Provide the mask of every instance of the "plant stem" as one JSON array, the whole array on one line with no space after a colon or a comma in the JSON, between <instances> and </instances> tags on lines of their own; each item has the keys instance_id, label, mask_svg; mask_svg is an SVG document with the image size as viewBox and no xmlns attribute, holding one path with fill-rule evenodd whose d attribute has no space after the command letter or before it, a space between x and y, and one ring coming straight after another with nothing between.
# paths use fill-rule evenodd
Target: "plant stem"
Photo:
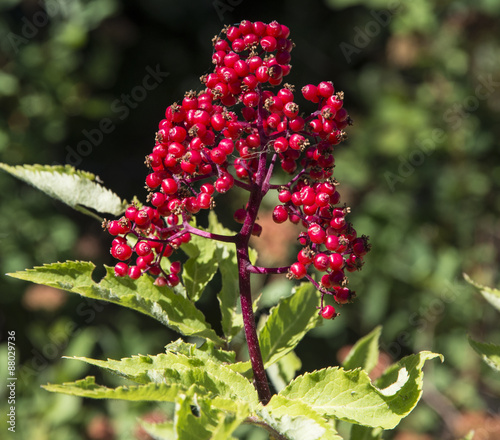
<instances>
[{"instance_id":1,"label":"plant stem","mask_svg":"<svg viewBox=\"0 0 500 440\"><path fill-rule=\"evenodd\" d=\"M253 313L250 280L250 274L247 268L249 263L248 256L248 246L243 247L237 246L240 298L245 334L251 363L254 376L254 385L257 391L261 403L265 405L270 401L271 395L263 362L257 335L254 315Z\"/></svg>"}]
</instances>

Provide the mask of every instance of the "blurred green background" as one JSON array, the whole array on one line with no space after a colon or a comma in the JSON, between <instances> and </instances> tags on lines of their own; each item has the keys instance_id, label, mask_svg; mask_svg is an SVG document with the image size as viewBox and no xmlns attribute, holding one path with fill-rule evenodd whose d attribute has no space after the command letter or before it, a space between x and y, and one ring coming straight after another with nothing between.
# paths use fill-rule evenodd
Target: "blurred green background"
<instances>
[{"instance_id":1,"label":"blurred green background","mask_svg":"<svg viewBox=\"0 0 500 440\"><path fill-rule=\"evenodd\" d=\"M349 277L358 297L354 304L341 308L341 317L312 332L298 348L304 371L338 364L338 352L383 323L382 345L387 363L424 348L445 354L445 363L431 362L426 369L424 398L418 408L388 437L400 440L455 439L476 427L476 439L500 439L500 383L467 344L468 333L479 340L500 343L498 316L462 278L463 271L482 284L499 285L500 201L500 4L497 0L447 1L324 0L316 2L228 0L204 1L46 0L35 1L1 0L0 5L0 161L10 164L35 163L67 163L99 175L106 185L125 198L145 197L143 160L154 143L154 133L166 107L190 89L199 89L199 77L211 70L211 39L223 26L245 19L267 21L276 19L290 27L296 47L292 53L292 74L286 79L298 87L331 79L346 95L345 104L356 124L349 130L349 141L337 149L335 172L343 199L352 207L351 219L359 233L370 235L372 247L362 271ZM91 373L112 386L120 381L60 356L73 355L120 358L138 353L159 353L176 335L147 318L113 306L91 302L50 289L0 277L1 377L5 377L7 331L15 330L18 366L16 439L147 439L138 429L136 418L162 419L164 408L156 405L91 401L51 394L39 388L44 383L74 380ZM71 210L1 172L0 259L1 274L51 262L77 258L112 265L108 250L109 239L98 223ZM276 256L270 264L289 261L293 253L293 236L272 227L263 215L263 224L282 238L271 247L255 242L261 253ZM264 304L270 306L291 288L285 280L256 280L256 290L264 290ZM213 323L218 319L213 291L201 305ZM3 438L8 399L2 386L0 403ZM234 199L218 217L231 218L230 211L244 202ZM241 438L266 439L262 432L241 430Z\"/></svg>"}]
</instances>

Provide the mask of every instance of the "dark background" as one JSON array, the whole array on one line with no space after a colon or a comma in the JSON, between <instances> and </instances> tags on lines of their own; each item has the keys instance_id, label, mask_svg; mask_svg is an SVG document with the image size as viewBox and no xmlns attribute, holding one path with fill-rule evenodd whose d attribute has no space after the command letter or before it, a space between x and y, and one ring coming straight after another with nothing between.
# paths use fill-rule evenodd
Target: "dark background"
<instances>
[{"instance_id":1,"label":"dark background","mask_svg":"<svg viewBox=\"0 0 500 440\"><path fill-rule=\"evenodd\" d=\"M444 353L445 364L433 361L426 368L424 401L387 439L459 438L474 427L478 439L499 438L499 381L467 345L467 334L483 341L500 343L498 315L462 278L463 271L482 284L498 286L500 185L499 137L500 85L500 3L490 0L476 2L415 0L390 2L375 0L257 2L248 0L190 1L51 0L46 2L9 0L0 2L0 161L11 165L27 163L68 163L96 174L122 198L144 197L145 157L153 146L155 132L167 106L181 100L186 90L200 90L199 76L211 70L212 37L225 25L243 20L279 21L289 27L296 46L292 53L292 72L287 80L298 87L328 79L346 93L345 104L355 122L346 144L337 148L335 172L343 199L352 207L351 220L359 232L369 235L373 248L362 271L349 277L358 297L354 304L342 308L340 318L313 331L297 349L305 372L339 363L337 353L380 324L386 363L422 349ZM72 380L99 372L60 357L70 355L118 358L138 353L156 353L177 336L148 318L108 305L89 302L43 287L30 285L2 276L0 283L2 341L8 330L15 330L20 380L18 387L18 438L144 439L136 431L136 416L158 416L156 407L120 402L96 402L49 394L39 388L40 384ZM2 274L65 259L93 260L97 265L113 264L108 251L110 241L97 222L67 208L2 172L0 176L0 261ZM286 225L275 230L263 214L264 227L283 240L253 242L267 265L293 259L293 239L288 239ZM282 279L256 280L255 290L264 290L268 306L292 287ZM145 91L142 81L151 69L167 73L152 91ZM214 323L217 316L214 287L201 305ZM233 200L216 210L220 218L230 218L242 200ZM264 439L263 432L241 430L241 438ZM108 375L101 380L111 386L120 382ZM112 121L107 134L101 128L106 117Z\"/></svg>"}]
</instances>

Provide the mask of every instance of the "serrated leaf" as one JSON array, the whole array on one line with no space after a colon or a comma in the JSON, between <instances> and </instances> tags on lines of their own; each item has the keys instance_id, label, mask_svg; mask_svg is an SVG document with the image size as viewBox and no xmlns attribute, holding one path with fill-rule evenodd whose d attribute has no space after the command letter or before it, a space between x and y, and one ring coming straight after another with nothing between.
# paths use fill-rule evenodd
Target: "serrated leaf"
<instances>
[{"instance_id":1,"label":"serrated leaf","mask_svg":"<svg viewBox=\"0 0 500 440\"><path fill-rule=\"evenodd\" d=\"M160 423L152 423L141 420L140 419L140 423L143 429L155 440L175 440L177 437L174 428L173 421L169 421Z\"/></svg>"},{"instance_id":2,"label":"serrated leaf","mask_svg":"<svg viewBox=\"0 0 500 440\"><path fill-rule=\"evenodd\" d=\"M197 395L191 389L184 395L179 395L176 404L174 418L174 429L178 440L228 440L233 438L231 435L236 429L245 419L249 413L247 406L237 401L233 402L233 410L230 412L222 411L212 406L213 402Z\"/></svg>"},{"instance_id":3,"label":"serrated leaf","mask_svg":"<svg viewBox=\"0 0 500 440\"><path fill-rule=\"evenodd\" d=\"M464 273L463 275L466 281L470 284L474 286L479 289L484 298L500 312L500 290L485 286L478 283L472 280L468 275Z\"/></svg>"},{"instance_id":4,"label":"serrated leaf","mask_svg":"<svg viewBox=\"0 0 500 440\"><path fill-rule=\"evenodd\" d=\"M48 384L41 387L48 391L83 397L98 399L112 399L134 401L155 401L174 402L180 392L184 389L177 385L172 385L151 383L142 385L122 386L115 388L110 388L96 384L94 376L89 376L84 379L78 380L74 382L69 382L61 384Z\"/></svg>"},{"instance_id":5,"label":"serrated leaf","mask_svg":"<svg viewBox=\"0 0 500 440\"><path fill-rule=\"evenodd\" d=\"M294 379L298 370L300 369L302 365L300 358L296 355L294 351L291 351L269 367L266 371L276 391L279 392L288 385L290 381Z\"/></svg>"},{"instance_id":6,"label":"serrated leaf","mask_svg":"<svg viewBox=\"0 0 500 440\"><path fill-rule=\"evenodd\" d=\"M376 428L392 429L414 408L421 396L422 392L423 366L426 361L442 355L429 352L422 352L418 354L408 356L387 369L383 376L377 382L377 386L372 384L366 372L360 369L346 371L341 368L329 368L302 375L297 378L287 387L279 394L292 400L298 400L309 405L316 411L324 416L337 418L351 423L355 423Z\"/></svg>"},{"instance_id":7,"label":"serrated leaf","mask_svg":"<svg viewBox=\"0 0 500 440\"><path fill-rule=\"evenodd\" d=\"M217 362L230 364L235 362L236 353L233 351L228 351L216 348L215 344L213 342L206 340L201 346L197 347L196 344L184 342L181 338L168 344L165 348L167 352L170 351L176 353L182 354L188 357L195 357L201 359L208 359Z\"/></svg>"},{"instance_id":8,"label":"serrated leaf","mask_svg":"<svg viewBox=\"0 0 500 440\"><path fill-rule=\"evenodd\" d=\"M0 162L0 167L12 175L28 183L52 197L75 209L102 221L100 216L96 215L91 209L97 212L111 214L118 217L125 209L127 202L120 199L115 193L99 184L93 174L77 170L69 165L62 166L30 165L10 166Z\"/></svg>"},{"instance_id":9,"label":"serrated leaf","mask_svg":"<svg viewBox=\"0 0 500 440\"><path fill-rule=\"evenodd\" d=\"M81 361L94 365L138 383L146 384L152 382L158 384L164 384L174 386L181 390L187 391L193 383L198 386L198 392L203 392L213 398L217 397L245 401L252 407L258 406L258 396L253 386L247 379L224 364L206 359L192 358L170 351L164 354L142 356L142 355L116 360L109 359L105 361L82 357L74 357L68 358Z\"/></svg>"},{"instance_id":10,"label":"serrated leaf","mask_svg":"<svg viewBox=\"0 0 500 440\"><path fill-rule=\"evenodd\" d=\"M298 400L291 400L279 395L274 395L268 405L257 412L258 416L271 427L290 440L342 440L333 426L323 418L321 414L316 411L308 405Z\"/></svg>"},{"instance_id":11,"label":"serrated leaf","mask_svg":"<svg viewBox=\"0 0 500 440\"><path fill-rule=\"evenodd\" d=\"M357 341L350 351L343 364L344 369L349 370L357 368L361 368L369 374L377 364L379 356L379 341L382 329L382 327L378 326L367 335Z\"/></svg>"},{"instance_id":12,"label":"serrated leaf","mask_svg":"<svg viewBox=\"0 0 500 440\"><path fill-rule=\"evenodd\" d=\"M493 369L500 372L500 346L494 344L486 343L482 343L474 340L469 337L469 342L472 347L481 357L486 364Z\"/></svg>"},{"instance_id":13,"label":"serrated leaf","mask_svg":"<svg viewBox=\"0 0 500 440\"><path fill-rule=\"evenodd\" d=\"M217 260L215 256L215 252L217 248L216 242L212 240L203 237L192 235L191 241L181 248L188 254L189 258L183 266L182 278L187 291L188 296L194 303L200 298L205 288L217 271Z\"/></svg>"},{"instance_id":14,"label":"serrated leaf","mask_svg":"<svg viewBox=\"0 0 500 440\"><path fill-rule=\"evenodd\" d=\"M294 349L307 332L318 324L320 320L317 309L319 302L319 294L311 283L302 283L291 296L281 300L277 306L271 309L269 317L259 333L259 341L265 368L267 368L289 352Z\"/></svg>"},{"instance_id":15,"label":"serrated leaf","mask_svg":"<svg viewBox=\"0 0 500 440\"><path fill-rule=\"evenodd\" d=\"M151 277L143 276L137 280L133 280L127 277L115 277L113 268L106 266L107 275L97 284L92 279L92 274L95 268L94 264L89 262L68 261L64 263L54 263L9 274L12 277L50 286L76 293L89 298L103 300L136 310L158 320L163 324L184 335L201 337L211 340L221 346L223 342L205 320L203 313L195 307L193 303L181 295L175 293L166 286L155 286Z\"/></svg>"}]
</instances>

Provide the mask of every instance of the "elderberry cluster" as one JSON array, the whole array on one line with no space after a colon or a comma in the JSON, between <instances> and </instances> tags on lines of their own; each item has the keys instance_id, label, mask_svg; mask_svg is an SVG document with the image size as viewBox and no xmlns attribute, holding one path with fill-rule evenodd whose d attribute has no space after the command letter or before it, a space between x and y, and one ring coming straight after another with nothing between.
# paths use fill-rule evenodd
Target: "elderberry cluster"
<instances>
[{"instance_id":1,"label":"elderberry cluster","mask_svg":"<svg viewBox=\"0 0 500 440\"><path fill-rule=\"evenodd\" d=\"M216 194L224 194L236 185L250 192L261 191L259 202L268 190L277 190L281 204L275 207L273 217L275 222L301 223L308 229L298 237L302 248L291 267L274 269L279 273L287 271L290 278L308 278L322 292L320 313L327 319L336 316L333 306L323 306L323 295L332 295L337 303L344 304L354 296L348 288L345 272L360 269L363 255L370 249L366 237L357 237L355 229L344 219L350 208L340 205L340 196L336 188L338 184L333 177L334 147L346 138L344 128L352 122L343 106L343 92L336 92L332 82L305 85L301 90L302 98L316 105L316 110L307 115L300 109L293 86L286 84L274 91L289 73L292 45L289 28L275 21L268 24L244 20L238 25L227 27L213 40L214 50L212 58L215 70L201 78L204 89L199 92L188 91L182 101L167 107L164 119L160 121L152 151L145 159L150 172L146 177L149 206L130 205L121 219L105 222L105 227L115 237L110 253L121 261L115 265L115 274L135 279L145 273L156 277L155 284L173 286L179 283L180 263L175 261L167 269L161 258L170 256L198 230L189 224L190 218L201 210L214 208ZM291 179L283 185L270 184L273 167L277 162ZM235 212L235 219L243 224L247 218L248 206ZM307 272L311 266L324 273L319 284ZM262 227L254 222L252 234L259 235ZM267 174L262 172L262 165L267 166Z\"/></svg>"}]
</instances>

